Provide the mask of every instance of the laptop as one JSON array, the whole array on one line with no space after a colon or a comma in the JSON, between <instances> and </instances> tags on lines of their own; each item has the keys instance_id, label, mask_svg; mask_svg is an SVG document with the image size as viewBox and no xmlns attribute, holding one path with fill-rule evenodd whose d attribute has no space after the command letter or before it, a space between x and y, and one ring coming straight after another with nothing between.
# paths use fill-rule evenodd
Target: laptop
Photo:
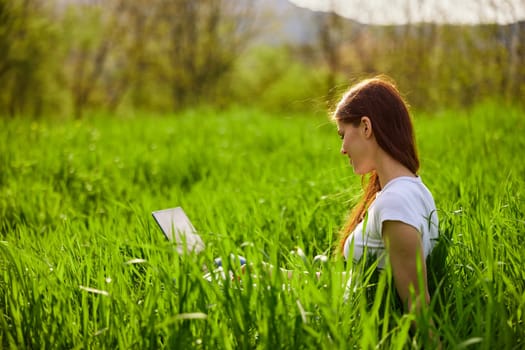
<instances>
[{"instance_id":1,"label":"laptop","mask_svg":"<svg viewBox=\"0 0 525 350\"><path fill-rule=\"evenodd\" d=\"M198 253L204 250L205 246L203 241L197 232L189 219L181 207L171 208L152 212L153 217L161 229L167 239L172 242L176 243L178 253L181 254L188 252Z\"/></svg>"},{"instance_id":2,"label":"laptop","mask_svg":"<svg viewBox=\"0 0 525 350\"><path fill-rule=\"evenodd\" d=\"M198 253L204 250L205 246L204 242L198 234L191 222L181 207L171 208L152 212L153 217L168 240L176 243L178 253L182 254L186 252ZM232 258L237 258L240 264L242 265L246 264L246 259L239 255L235 255L231 254ZM216 258L214 262L219 267L223 266L221 258Z\"/></svg>"}]
</instances>

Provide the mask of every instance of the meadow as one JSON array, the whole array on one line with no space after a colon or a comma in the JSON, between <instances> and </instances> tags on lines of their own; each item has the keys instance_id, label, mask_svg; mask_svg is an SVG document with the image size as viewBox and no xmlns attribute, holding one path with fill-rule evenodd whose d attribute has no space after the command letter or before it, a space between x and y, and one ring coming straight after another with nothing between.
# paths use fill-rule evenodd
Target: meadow
<instances>
[{"instance_id":1,"label":"meadow","mask_svg":"<svg viewBox=\"0 0 525 350\"><path fill-rule=\"evenodd\" d=\"M325 113L272 115L261 111L240 108L223 111L205 109L164 116L138 115L120 119L96 115L79 121L0 119L0 344L5 348L193 348L220 349L283 348L348 349L436 347L426 331L432 318L444 348L519 349L525 347L525 206L524 199L525 177L525 117L522 108L486 102L469 109L429 113L413 112L421 163L421 176L434 195L440 216L441 254L429 263L433 287L432 304L420 315L400 313L389 306L392 293L388 271L372 283L368 270L349 296L341 272L351 267L332 257L340 227L361 192L361 179L353 173L347 159L339 154L340 139ZM150 215L153 210L182 206L208 246L203 254L178 256L173 245L166 241ZM206 280L203 275L214 268L213 258L222 257L226 267L242 278ZM299 271L290 281L278 273L268 274L261 262ZM227 258L231 254L243 254L252 265L245 275ZM322 265L312 259L320 253L332 258ZM313 277L313 271L322 271L320 279ZM409 332L412 321L417 324L416 331Z\"/></svg>"}]
</instances>

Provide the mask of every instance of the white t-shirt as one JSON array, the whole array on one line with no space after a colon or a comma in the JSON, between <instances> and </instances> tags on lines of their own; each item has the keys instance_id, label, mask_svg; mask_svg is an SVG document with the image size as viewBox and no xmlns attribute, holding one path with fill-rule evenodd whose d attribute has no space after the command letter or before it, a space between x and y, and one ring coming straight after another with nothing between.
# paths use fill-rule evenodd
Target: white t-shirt
<instances>
[{"instance_id":1,"label":"white t-shirt","mask_svg":"<svg viewBox=\"0 0 525 350\"><path fill-rule=\"evenodd\" d=\"M372 254L378 257L378 268L383 268L385 263L385 248L382 236L382 225L384 221L399 221L412 226L421 234L425 258L430 254L438 237L438 218L435 203L431 193L423 183L420 177L403 176L395 178L388 182L381 191L377 193L375 199L370 206L365 219L358 224L353 232L346 241L344 247L344 255L347 261L353 244L353 259L356 263L361 259L365 251L368 256ZM363 232L363 225L366 225L366 232Z\"/></svg>"}]
</instances>

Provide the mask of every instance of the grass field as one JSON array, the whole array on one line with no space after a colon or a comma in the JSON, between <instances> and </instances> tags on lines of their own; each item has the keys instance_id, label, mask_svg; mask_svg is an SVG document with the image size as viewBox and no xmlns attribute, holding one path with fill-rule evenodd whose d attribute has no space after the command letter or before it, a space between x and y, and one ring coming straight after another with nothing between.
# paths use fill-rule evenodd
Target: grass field
<instances>
[{"instance_id":1,"label":"grass field","mask_svg":"<svg viewBox=\"0 0 525 350\"><path fill-rule=\"evenodd\" d=\"M220 112L205 110L164 117L141 116L128 119L94 118L76 122L0 120L0 342L4 348L221 348L327 348L433 348L424 330L432 316L444 348L515 349L525 348L525 192L525 116L523 110L486 103L468 111L452 111L431 115L414 114L422 167L420 174L433 193L439 210L441 230L448 253L444 259L432 261L430 268L441 283L434 291L430 308L420 315L402 314L388 306L392 295L388 273L380 276L372 290L366 282L368 275L346 299L341 262L334 259L319 267L312 262L316 254L331 254L338 231L360 191L360 180L339 153L340 141L326 116L274 115L243 109ZM150 215L152 210L182 205L208 245L204 254L181 258L163 237ZM231 252L243 255L254 265L240 280L204 280L204 268L212 269L214 257L226 258ZM277 272L269 276L260 265L262 261L299 271L323 270L320 280L301 272L289 281ZM413 320L418 326L412 337L408 331ZM307 259L302 259L295 249L300 247Z\"/></svg>"}]
</instances>

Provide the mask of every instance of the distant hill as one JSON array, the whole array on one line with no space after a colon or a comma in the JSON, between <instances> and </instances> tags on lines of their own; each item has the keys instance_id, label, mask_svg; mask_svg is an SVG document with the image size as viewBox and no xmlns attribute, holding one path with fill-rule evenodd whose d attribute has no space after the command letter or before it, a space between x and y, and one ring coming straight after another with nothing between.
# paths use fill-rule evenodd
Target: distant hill
<instances>
[{"instance_id":1,"label":"distant hill","mask_svg":"<svg viewBox=\"0 0 525 350\"><path fill-rule=\"evenodd\" d=\"M321 22L325 20L330 14L326 12L316 11L301 7L294 4L287 0L238 0L241 1L250 1L255 6L258 20L261 26L259 36L255 42L272 45L286 44L295 45L304 45L317 43L318 37L318 27ZM511 26L513 30L503 32L509 32L517 31L523 33L525 29L525 21L519 21L519 22L507 25L501 25L502 28ZM377 26L371 25L361 24L345 17L338 16L341 21L346 25L373 28ZM402 30L406 25L393 26L398 27ZM500 38L504 41L509 38ZM479 25L480 28L486 25Z\"/></svg>"},{"instance_id":2,"label":"distant hill","mask_svg":"<svg viewBox=\"0 0 525 350\"><path fill-rule=\"evenodd\" d=\"M295 5L287 0L253 0L255 4L258 19L262 25L261 32L257 41L268 44L281 44L285 43L295 45L300 45L311 44L318 40L318 24L330 15L325 12L315 11ZM348 23L357 23L354 21L343 17L339 17Z\"/></svg>"}]
</instances>

